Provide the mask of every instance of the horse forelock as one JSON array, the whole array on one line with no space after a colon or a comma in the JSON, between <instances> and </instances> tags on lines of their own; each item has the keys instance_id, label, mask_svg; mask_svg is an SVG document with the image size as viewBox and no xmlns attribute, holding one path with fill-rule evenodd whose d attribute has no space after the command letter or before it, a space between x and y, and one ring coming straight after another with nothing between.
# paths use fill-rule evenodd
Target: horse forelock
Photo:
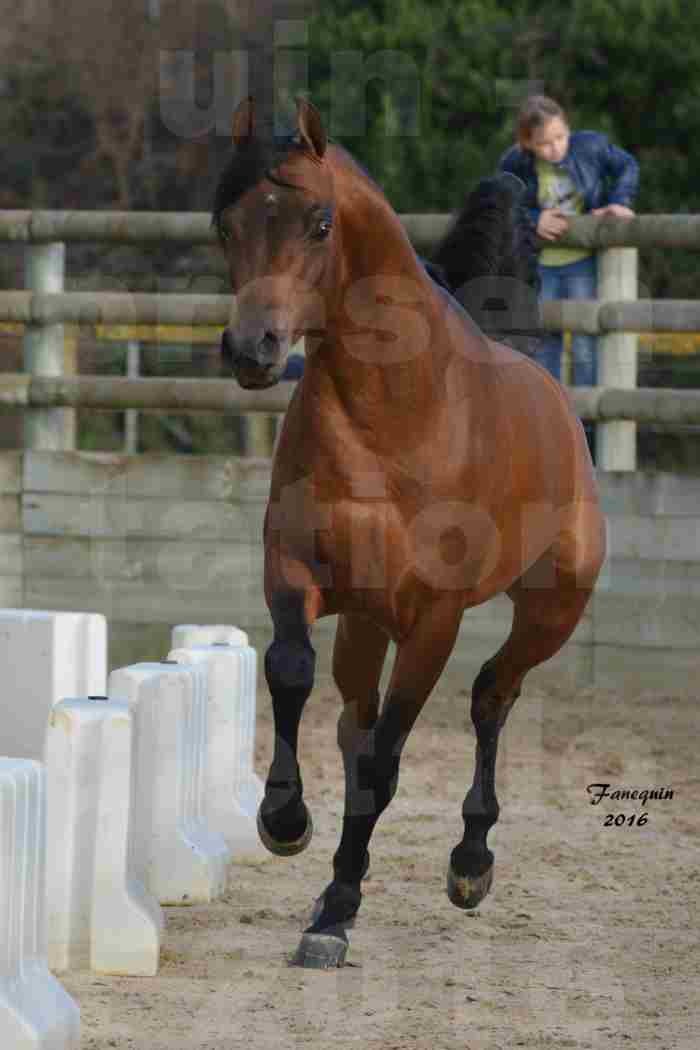
<instances>
[{"instance_id":1,"label":"horse forelock","mask_svg":"<svg viewBox=\"0 0 700 1050\"><path fill-rule=\"evenodd\" d=\"M224 211L238 202L245 193L264 179L286 188L297 189L296 184L284 181L278 171L290 156L296 153L301 154L310 159L318 161L297 139L291 136L285 136L281 138L263 139L254 138L246 145L235 149L220 177L215 191L212 212L212 225L219 231Z\"/></svg>"}]
</instances>

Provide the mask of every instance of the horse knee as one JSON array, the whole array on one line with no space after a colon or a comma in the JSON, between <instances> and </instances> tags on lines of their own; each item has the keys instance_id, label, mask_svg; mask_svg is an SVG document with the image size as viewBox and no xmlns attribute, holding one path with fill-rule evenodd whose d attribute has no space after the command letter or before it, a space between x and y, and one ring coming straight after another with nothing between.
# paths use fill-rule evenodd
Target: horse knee
<instances>
[{"instance_id":1,"label":"horse knee","mask_svg":"<svg viewBox=\"0 0 700 1050\"><path fill-rule=\"evenodd\" d=\"M308 640L304 641L288 639L275 639L268 649L265 658L265 675L271 694L293 690L294 692L310 693L314 683L316 653Z\"/></svg>"}]
</instances>

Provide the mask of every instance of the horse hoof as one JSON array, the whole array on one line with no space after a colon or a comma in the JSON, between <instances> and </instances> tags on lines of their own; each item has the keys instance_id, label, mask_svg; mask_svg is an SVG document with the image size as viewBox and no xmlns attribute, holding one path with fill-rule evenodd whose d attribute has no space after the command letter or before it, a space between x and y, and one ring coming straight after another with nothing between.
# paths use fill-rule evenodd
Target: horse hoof
<instances>
[{"instance_id":1,"label":"horse hoof","mask_svg":"<svg viewBox=\"0 0 700 1050\"><path fill-rule=\"evenodd\" d=\"M270 834L263 821L260 808L257 815L257 829L260 840L265 847L272 853L279 856L291 856L300 853L308 846L313 834L313 822L308 808L302 803L304 809L306 820L305 830L299 838L289 841L282 841L274 839Z\"/></svg>"},{"instance_id":2,"label":"horse hoof","mask_svg":"<svg viewBox=\"0 0 700 1050\"><path fill-rule=\"evenodd\" d=\"M339 968L344 965L348 947L348 941L342 927L338 927L335 933L304 933L295 953L290 961L291 965L305 968L322 970Z\"/></svg>"},{"instance_id":3,"label":"horse hoof","mask_svg":"<svg viewBox=\"0 0 700 1050\"><path fill-rule=\"evenodd\" d=\"M475 908L489 892L493 877L493 864L482 874L478 876L461 876L456 874L451 863L448 868L447 881L447 894L451 902L460 909L467 910Z\"/></svg>"}]
</instances>

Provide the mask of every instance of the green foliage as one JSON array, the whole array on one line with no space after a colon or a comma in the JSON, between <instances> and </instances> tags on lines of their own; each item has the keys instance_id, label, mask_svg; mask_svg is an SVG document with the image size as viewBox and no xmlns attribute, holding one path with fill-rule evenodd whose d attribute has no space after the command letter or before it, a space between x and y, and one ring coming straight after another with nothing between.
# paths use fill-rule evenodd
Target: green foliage
<instances>
[{"instance_id":1,"label":"green foliage","mask_svg":"<svg viewBox=\"0 0 700 1050\"><path fill-rule=\"evenodd\" d=\"M3 143L3 183L0 193L3 207L14 207L31 204L36 207L60 207L64 187L81 156L93 148L93 128L81 100L75 79L68 68L47 68L38 62L19 70L9 71L0 100L0 133Z\"/></svg>"},{"instance_id":2,"label":"green foliage","mask_svg":"<svg viewBox=\"0 0 700 1050\"><path fill-rule=\"evenodd\" d=\"M385 191L398 212L454 211L477 180L493 171L500 155L513 141L513 119L520 100L531 91L544 91L563 103L573 127L599 129L636 156L641 166L640 212L700 212L700 5L682 0L484 0L322 0L309 24L309 89L333 137L347 147ZM0 207L110 207L118 197L113 169L95 154L98 140L94 105L74 58L47 53L33 39L29 61L7 50L0 80L0 134L3 144L3 179L0 188ZM193 159L190 141L165 133L157 120L159 100L153 96L143 155L129 166L132 206L183 210L205 208L229 143L211 134L204 150ZM202 416L184 420L142 415L141 440L149 447L190 447L196 451L236 445L241 440L231 419L222 430ZM640 279L653 298L696 298L698 253L657 249L642 253ZM121 447L123 436L110 415L81 413L82 447ZM212 39L219 50L246 48L256 38L240 26ZM154 362L144 355L143 374L178 374L180 367L161 347ZM697 367L687 359L673 365L672 385L698 385ZM14 262L0 262L0 284L16 284ZM156 277L166 268L166 250L152 264ZM124 360L117 353L105 370L121 372ZM258 7L274 19L280 6L263 3ZM177 47L196 46L184 30ZM213 14L202 29L216 30ZM163 34L173 19L162 20Z\"/></svg>"},{"instance_id":3,"label":"green foliage","mask_svg":"<svg viewBox=\"0 0 700 1050\"><path fill-rule=\"evenodd\" d=\"M601 130L639 159L642 177L637 209L641 212L700 212L700 182L694 176L700 165L700 7L677 0L574 0L563 6L556 0L397 0L391 6L379 0L359 6L350 0L325 0L311 23L310 87L333 135L365 165L399 211L453 211L476 180L493 170L501 153L512 142L514 113L523 96L542 90L563 103L573 127ZM685 257L652 252L645 262L644 279L653 294L673 295L676 283L685 293L697 267Z\"/></svg>"},{"instance_id":4,"label":"green foliage","mask_svg":"<svg viewBox=\"0 0 700 1050\"><path fill-rule=\"evenodd\" d=\"M643 168L639 211L700 211L700 184L694 176L700 157L700 6L680 0L555 0L429 0L323 0L309 22L309 87L335 138L347 146L381 184L398 210L439 211L455 208L476 179L493 170L501 152L511 143L514 112L521 97L540 88L563 102L573 126L599 128L638 157ZM112 172L95 169L87 177L80 165L95 149L95 130L79 69L36 53L32 62L6 66L0 104L0 132L3 137L5 206L104 206L116 193ZM133 199L142 207L156 198L161 206L173 206L173 158L183 143L167 142L173 157L139 161L129 172ZM201 207L201 176L192 181L189 204L186 183L178 187L177 208ZM231 46L247 47L246 35L228 41ZM212 156L221 142L210 136Z\"/></svg>"},{"instance_id":5,"label":"green foliage","mask_svg":"<svg viewBox=\"0 0 700 1050\"><path fill-rule=\"evenodd\" d=\"M668 211L700 205L700 192L691 176L700 150L700 96L696 93L700 72L700 8L669 0L574 0L573 5L525 0L464 0L460 3L397 0L390 13L383 2L358 6L345 0L328 0L314 18L311 29L311 88L337 137L368 166L398 206L431 211L455 203L454 192L491 168L502 150L511 142L513 111L526 92L540 88L563 102L574 127L592 127L608 132L615 141L639 155L645 170L640 208ZM414 81L410 85L399 77L371 77L383 65L376 57L387 51L401 56ZM418 128L387 123L391 110L397 111L412 91L420 97ZM365 108L362 130L344 134L347 113ZM354 79L343 79L343 55L355 53Z\"/></svg>"},{"instance_id":6,"label":"green foliage","mask_svg":"<svg viewBox=\"0 0 700 1050\"><path fill-rule=\"evenodd\" d=\"M311 23L311 83L313 97L323 111L332 134L348 148L382 184L397 210L450 210L461 199L467 186L491 167L508 141L507 126L513 84L499 67L501 27L491 17L488 3L468 1L456 6L442 0L429 6L421 0L401 0L392 7L390 19L382 3L358 7L342 2L326 4ZM474 31L480 23L487 31Z\"/></svg>"}]
</instances>

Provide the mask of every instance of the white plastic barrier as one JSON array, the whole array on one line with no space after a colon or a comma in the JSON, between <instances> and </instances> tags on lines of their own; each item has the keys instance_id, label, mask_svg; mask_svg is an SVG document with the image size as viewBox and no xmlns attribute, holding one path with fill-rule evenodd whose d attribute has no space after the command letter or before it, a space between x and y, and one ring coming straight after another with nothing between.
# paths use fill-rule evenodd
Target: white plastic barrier
<instances>
[{"instance_id":1,"label":"white plastic barrier","mask_svg":"<svg viewBox=\"0 0 700 1050\"><path fill-rule=\"evenodd\" d=\"M54 612L17 609L0 609L0 670L2 681L0 696L0 753L39 760L43 757L46 727L51 706L66 696L85 696L105 693L107 670L107 625L104 616L92 613Z\"/></svg>"},{"instance_id":2,"label":"white plastic barrier","mask_svg":"<svg viewBox=\"0 0 700 1050\"><path fill-rule=\"evenodd\" d=\"M23 759L0 758L0 1047L4 1050L78 1050L80 1039L80 1013L76 1004L47 968L45 886L46 854L46 794L44 770L39 762Z\"/></svg>"},{"instance_id":3,"label":"white plastic barrier","mask_svg":"<svg viewBox=\"0 0 700 1050\"><path fill-rule=\"evenodd\" d=\"M162 909L144 885L148 856L144 854L143 843L132 839L135 809L142 801L135 793L134 719L128 704L115 700L79 698L62 700L52 709L46 740L46 759L48 794L48 841L50 862L48 871L49 963L54 972L87 968L100 973L152 976L157 973L163 921Z\"/></svg>"},{"instance_id":4,"label":"white plastic barrier","mask_svg":"<svg viewBox=\"0 0 700 1050\"><path fill-rule=\"evenodd\" d=\"M107 688L110 697L129 703L136 721L135 830L137 848L148 857L145 879L147 888L163 904L207 902L221 896L225 888L226 868L230 855L223 836L205 824L203 794L206 762L207 720L206 672L204 666L161 663L142 663L112 671Z\"/></svg>"},{"instance_id":5,"label":"white plastic barrier","mask_svg":"<svg viewBox=\"0 0 700 1050\"><path fill-rule=\"evenodd\" d=\"M231 625L205 625L184 624L173 627L171 634L171 649L222 644L248 646L249 641L247 633L241 629Z\"/></svg>"},{"instance_id":6,"label":"white plastic barrier","mask_svg":"<svg viewBox=\"0 0 700 1050\"><path fill-rule=\"evenodd\" d=\"M263 786L253 769L255 728L257 654L253 647L218 643L173 649L168 658L182 664L201 664L207 671L208 716L208 755L205 791L205 815L210 826L223 834L234 858L244 853L257 853L261 850L256 827L256 815L263 793Z\"/></svg>"}]
</instances>

